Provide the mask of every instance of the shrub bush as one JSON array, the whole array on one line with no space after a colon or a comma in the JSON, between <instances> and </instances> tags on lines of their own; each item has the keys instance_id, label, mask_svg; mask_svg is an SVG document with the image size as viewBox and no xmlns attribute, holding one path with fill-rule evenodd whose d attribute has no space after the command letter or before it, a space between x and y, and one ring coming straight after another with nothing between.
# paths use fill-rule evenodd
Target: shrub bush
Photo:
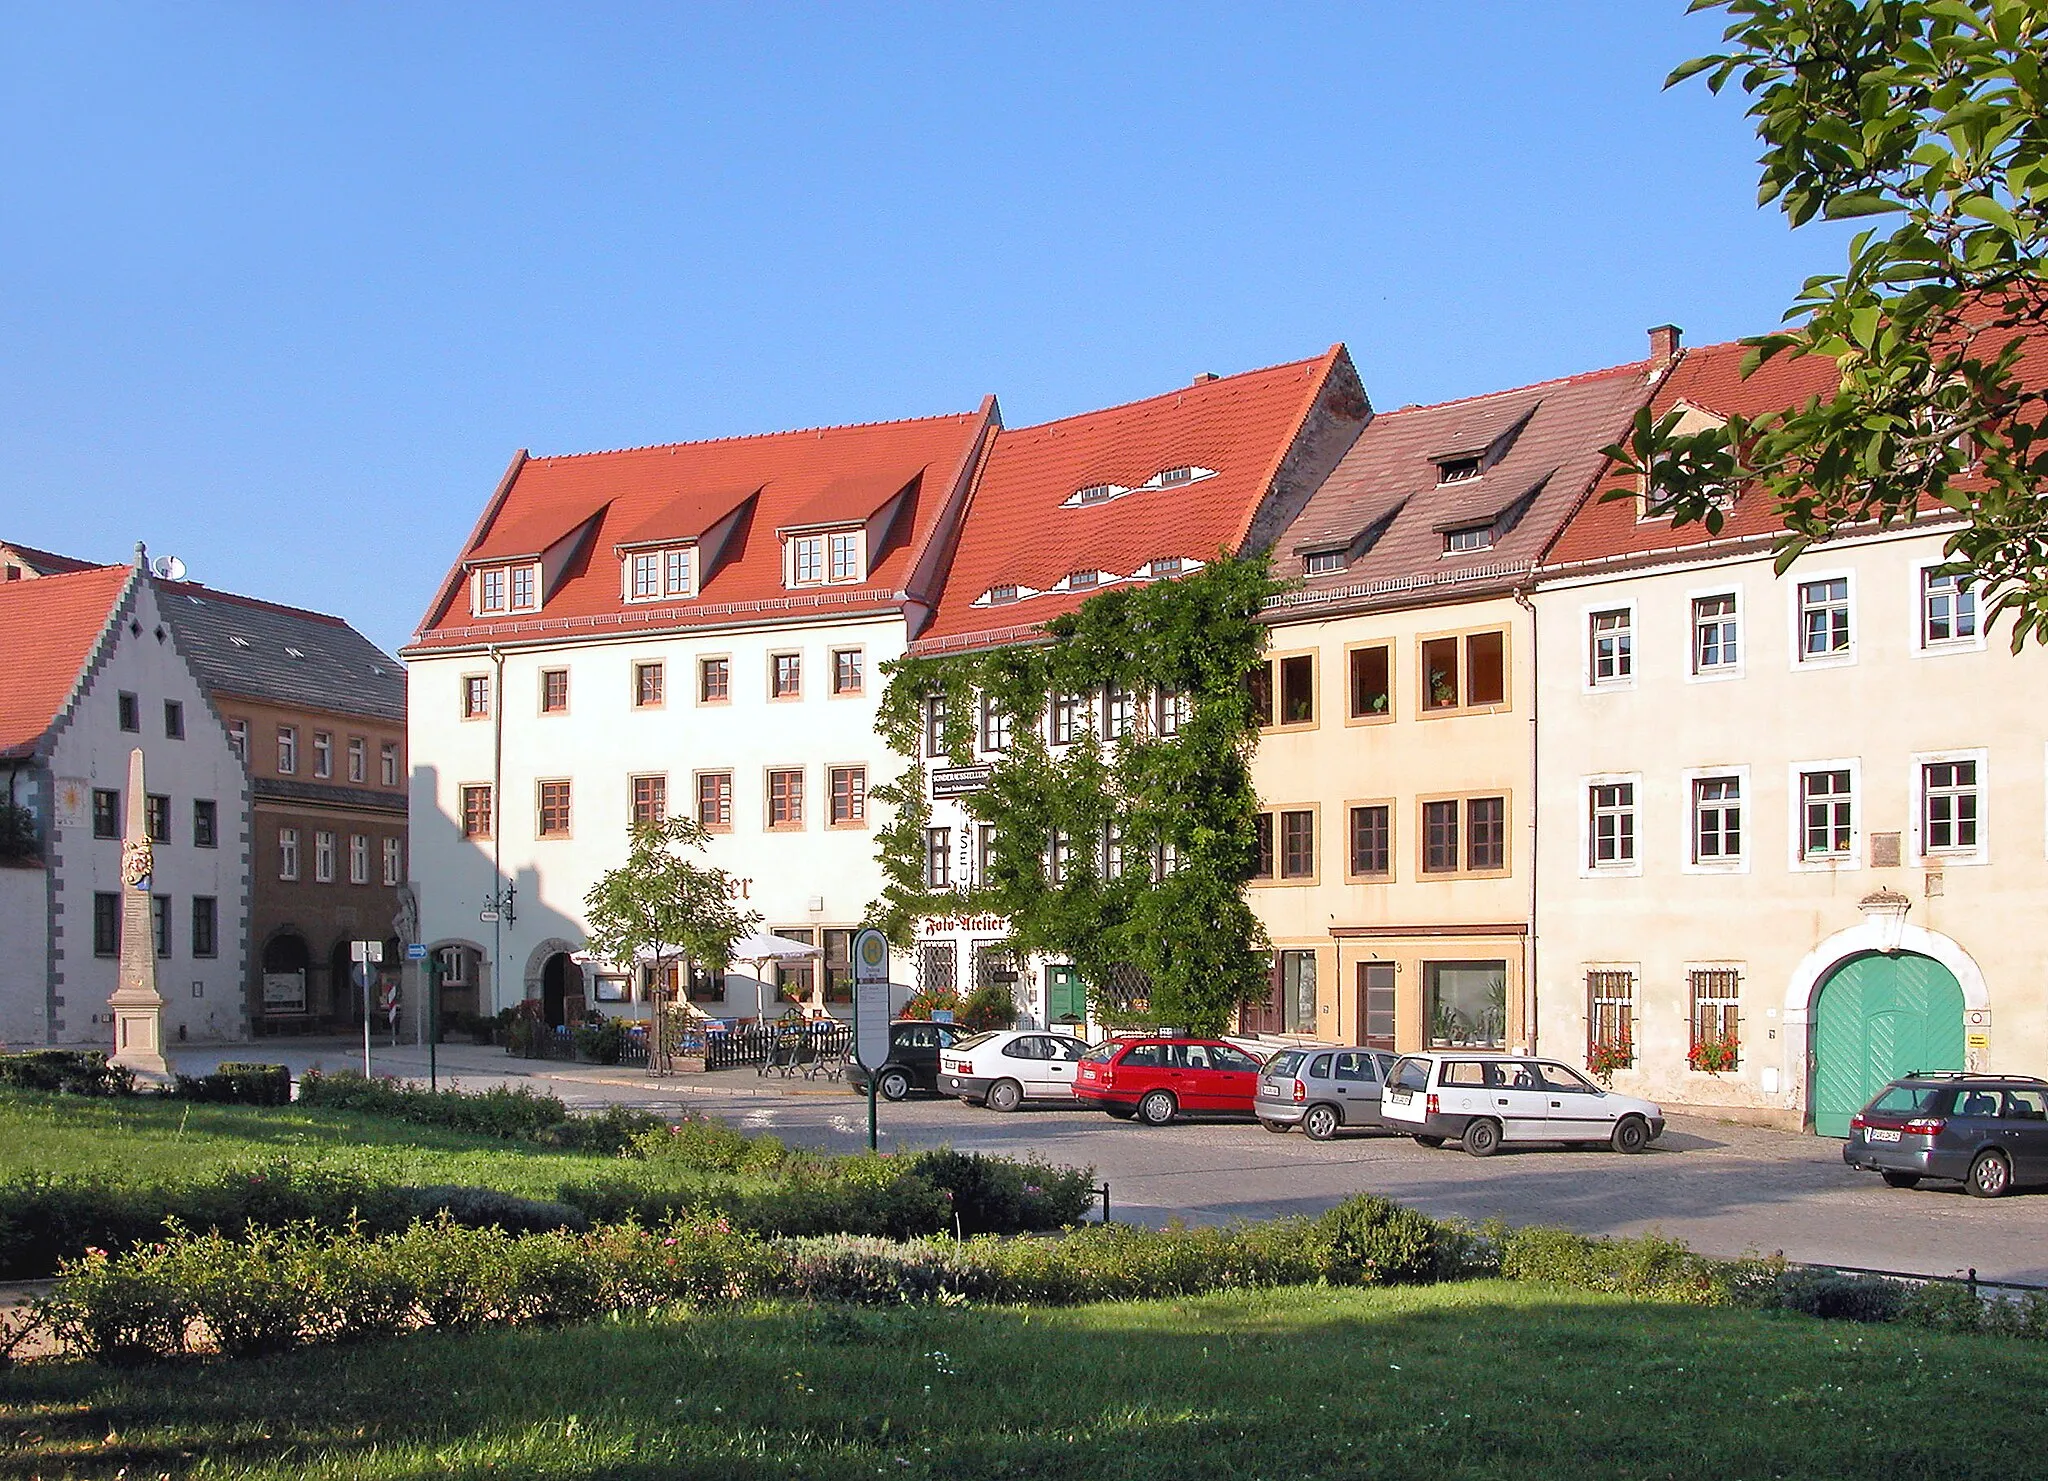
<instances>
[{"instance_id":1,"label":"shrub bush","mask_svg":"<svg viewBox=\"0 0 2048 1481\"><path fill-rule=\"evenodd\" d=\"M959 1234L1008 1233L1060 1227L1078 1222L1094 1200L1093 1170L1057 1167L1036 1160L1021 1163L1008 1158L941 1148L917 1154L911 1161L911 1171L937 1187L946 1197L951 1216L947 1223Z\"/></svg>"},{"instance_id":2,"label":"shrub bush","mask_svg":"<svg viewBox=\"0 0 2048 1481\"><path fill-rule=\"evenodd\" d=\"M1779 1281L1779 1305L1814 1317L1872 1323L1896 1321L1907 1308L1909 1287L1888 1279L1848 1275L1826 1270L1802 1270L1783 1274ZM1964 1298L1974 1302L1976 1298L1963 1291Z\"/></svg>"},{"instance_id":3,"label":"shrub bush","mask_svg":"<svg viewBox=\"0 0 2048 1481\"><path fill-rule=\"evenodd\" d=\"M1441 1237L1445 1227L1418 1212L1377 1196L1354 1195L1314 1220L1311 1237L1316 1255L1322 1260L1326 1278L1333 1284L1356 1285L1416 1283L1439 1279L1450 1252Z\"/></svg>"},{"instance_id":4,"label":"shrub bush","mask_svg":"<svg viewBox=\"0 0 2048 1481\"><path fill-rule=\"evenodd\" d=\"M627 1155L697 1171L722 1173L767 1172L781 1167L788 1159L788 1148L774 1136L747 1137L724 1123L690 1114L674 1125L660 1125L635 1137L627 1149Z\"/></svg>"},{"instance_id":5,"label":"shrub bush","mask_svg":"<svg viewBox=\"0 0 2048 1481\"><path fill-rule=\"evenodd\" d=\"M277 1064L222 1062L213 1073L196 1077L177 1074L173 1093L178 1098L197 1102L278 1106L290 1103L292 1090L288 1067Z\"/></svg>"},{"instance_id":6,"label":"shrub bush","mask_svg":"<svg viewBox=\"0 0 2048 1481\"><path fill-rule=\"evenodd\" d=\"M1748 1266L1743 1262L1717 1261L1693 1254L1682 1243L1651 1235L1628 1239L1596 1238L1554 1228L1531 1227L1500 1230L1500 1274L1507 1279L1533 1281L1585 1289L1699 1304L1730 1304L1738 1298L1738 1287Z\"/></svg>"},{"instance_id":7,"label":"shrub bush","mask_svg":"<svg viewBox=\"0 0 2048 1481\"><path fill-rule=\"evenodd\" d=\"M574 1031L573 1037L577 1053L581 1059L604 1065L617 1065L621 1059L625 1042L624 1025L617 1019L599 1016L596 1020L579 1025Z\"/></svg>"},{"instance_id":8,"label":"shrub bush","mask_svg":"<svg viewBox=\"0 0 2048 1481\"><path fill-rule=\"evenodd\" d=\"M0 1085L22 1090L104 1097L127 1096L135 1093L134 1075L127 1068L111 1063L105 1052L49 1049L0 1056Z\"/></svg>"},{"instance_id":9,"label":"shrub bush","mask_svg":"<svg viewBox=\"0 0 2048 1481\"><path fill-rule=\"evenodd\" d=\"M493 1228L514 1234L552 1232L564 1230L580 1233L588 1230L590 1221L582 1210L570 1204L532 1199L491 1189L457 1185L433 1185L400 1190L412 1216L428 1223L444 1216L452 1223L469 1228Z\"/></svg>"}]
</instances>

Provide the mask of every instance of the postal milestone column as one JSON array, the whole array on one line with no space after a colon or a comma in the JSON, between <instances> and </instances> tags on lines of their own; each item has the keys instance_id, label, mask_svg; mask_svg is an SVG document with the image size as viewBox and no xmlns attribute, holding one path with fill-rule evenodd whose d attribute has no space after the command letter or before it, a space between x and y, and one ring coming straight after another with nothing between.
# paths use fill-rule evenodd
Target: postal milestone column
<instances>
[{"instance_id":1,"label":"postal milestone column","mask_svg":"<svg viewBox=\"0 0 2048 1481\"><path fill-rule=\"evenodd\" d=\"M122 883L121 944L117 985L108 1002L113 1011L114 1038L113 1061L132 1070L140 1077L168 1084L171 1074L162 1053L162 1022L165 1003L157 987L157 962L151 888L153 852L149 834L143 750L131 750L122 852Z\"/></svg>"}]
</instances>

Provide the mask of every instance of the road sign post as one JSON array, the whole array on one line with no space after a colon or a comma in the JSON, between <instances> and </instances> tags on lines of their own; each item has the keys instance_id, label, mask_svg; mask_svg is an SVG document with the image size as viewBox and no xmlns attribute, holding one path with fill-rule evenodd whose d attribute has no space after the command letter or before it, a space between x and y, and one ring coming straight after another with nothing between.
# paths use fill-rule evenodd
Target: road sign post
<instances>
[{"instance_id":1,"label":"road sign post","mask_svg":"<svg viewBox=\"0 0 2048 1481\"><path fill-rule=\"evenodd\" d=\"M854 1055L867 1073L869 1151L878 1150L877 1089L880 1070L888 1059L890 1018L889 947L885 935L875 928L866 928L857 933L852 944L854 976Z\"/></svg>"},{"instance_id":2,"label":"road sign post","mask_svg":"<svg viewBox=\"0 0 2048 1481\"><path fill-rule=\"evenodd\" d=\"M379 941L351 941L352 970L362 994L363 1028L363 1071L365 1079L369 1079L372 1073L371 1036L371 987L374 977L373 967L383 962L383 943Z\"/></svg>"}]
</instances>

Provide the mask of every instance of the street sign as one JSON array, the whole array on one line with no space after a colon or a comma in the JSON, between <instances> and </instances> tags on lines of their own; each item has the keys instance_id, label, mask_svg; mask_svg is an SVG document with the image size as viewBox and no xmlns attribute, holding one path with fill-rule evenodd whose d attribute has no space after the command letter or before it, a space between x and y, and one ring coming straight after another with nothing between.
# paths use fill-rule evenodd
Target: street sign
<instances>
[{"instance_id":1,"label":"street sign","mask_svg":"<svg viewBox=\"0 0 2048 1481\"><path fill-rule=\"evenodd\" d=\"M868 927L856 934L852 948L854 975L855 1056L862 1065L872 1067L881 1065L888 1058L890 1010L889 975L890 955L887 940L881 931Z\"/></svg>"},{"instance_id":2,"label":"street sign","mask_svg":"<svg viewBox=\"0 0 2048 1481\"><path fill-rule=\"evenodd\" d=\"M419 943L407 945L406 952L406 958L410 961L422 961L428 958L428 949L425 944Z\"/></svg>"},{"instance_id":3,"label":"street sign","mask_svg":"<svg viewBox=\"0 0 2048 1481\"><path fill-rule=\"evenodd\" d=\"M351 941L351 960L357 963L379 964L383 963L384 947L382 941L358 941Z\"/></svg>"}]
</instances>

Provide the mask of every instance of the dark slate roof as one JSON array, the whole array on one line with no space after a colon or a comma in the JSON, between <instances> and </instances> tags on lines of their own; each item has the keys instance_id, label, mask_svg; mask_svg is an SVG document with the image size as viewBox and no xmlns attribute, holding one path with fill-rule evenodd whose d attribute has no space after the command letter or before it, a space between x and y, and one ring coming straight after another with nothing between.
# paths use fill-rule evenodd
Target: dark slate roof
<instances>
[{"instance_id":1,"label":"dark slate roof","mask_svg":"<svg viewBox=\"0 0 2048 1481\"><path fill-rule=\"evenodd\" d=\"M198 675L211 692L388 720L402 725L406 716L406 683L404 667L339 618L217 591L194 583L158 581L161 606Z\"/></svg>"},{"instance_id":2,"label":"dark slate roof","mask_svg":"<svg viewBox=\"0 0 2048 1481\"><path fill-rule=\"evenodd\" d=\"M283 801L316 806L338 807L353 810L405 813L408 800L403 793L373 790L365 787L308 782L259 776L252 779L252 794L260 799Z\"/></svg>"}]
</instances>

